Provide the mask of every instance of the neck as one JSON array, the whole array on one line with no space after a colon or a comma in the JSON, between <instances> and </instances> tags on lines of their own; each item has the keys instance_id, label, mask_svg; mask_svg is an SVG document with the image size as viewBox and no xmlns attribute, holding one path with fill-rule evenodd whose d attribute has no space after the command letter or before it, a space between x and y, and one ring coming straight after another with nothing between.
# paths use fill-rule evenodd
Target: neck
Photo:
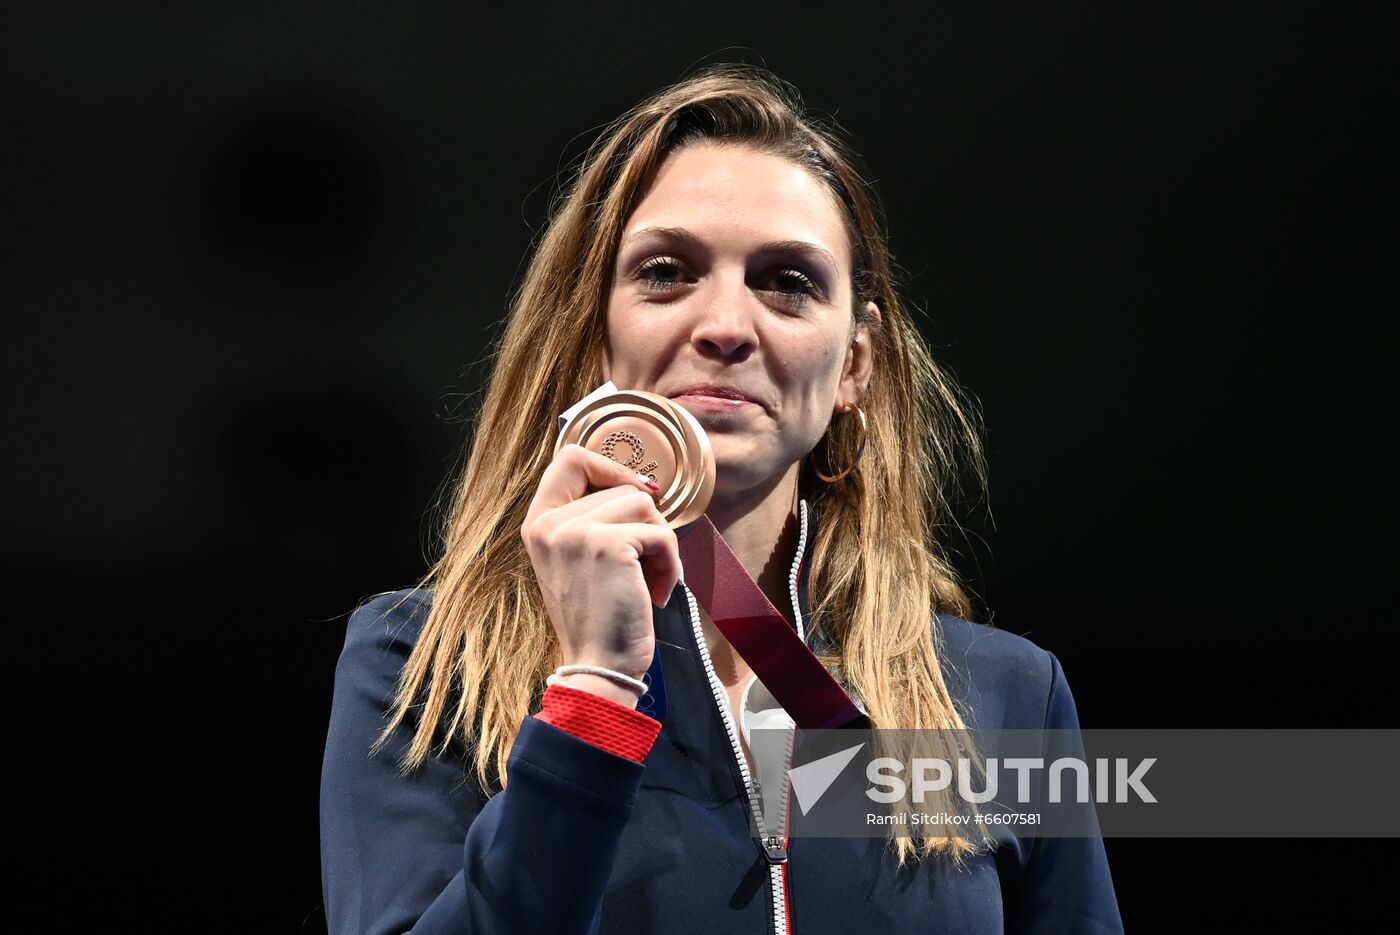
<instances>
[{"instance_id":1,"label":"neck","mask_svg":"<svg viewBox=\"0 0 1400 935\"><path fill-rule=\"evenodd\" d=\"M799 537L796 489L797 473L795 468L768 486L745 492L744 497L726 498L716 495L707 509L707 514L745 569L783 615L791 621L792 614L788 592L790 568Z\"/></svg>"}]
</instances>

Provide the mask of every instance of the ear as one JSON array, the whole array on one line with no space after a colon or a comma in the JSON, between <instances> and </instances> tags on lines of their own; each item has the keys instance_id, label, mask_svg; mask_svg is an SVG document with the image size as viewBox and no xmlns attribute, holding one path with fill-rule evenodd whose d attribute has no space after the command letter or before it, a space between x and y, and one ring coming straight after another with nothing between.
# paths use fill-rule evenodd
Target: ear
<instances>
[{"instance_id":1,"label":"ear","mask_svg":"<svg viewBox=\"0 0 1400 935\"><path fill-rule=\"evenodd\" d=\"M851 342L847 348L837 396L833 406L835 412L844 412L851 403L858 405L862 403L873 373L874 351L868 327L862 322L853 327ZM867 302L865 308L867 314L877 322L882 321L879 307L873 302Z\"/></svg>"}]
</instances>

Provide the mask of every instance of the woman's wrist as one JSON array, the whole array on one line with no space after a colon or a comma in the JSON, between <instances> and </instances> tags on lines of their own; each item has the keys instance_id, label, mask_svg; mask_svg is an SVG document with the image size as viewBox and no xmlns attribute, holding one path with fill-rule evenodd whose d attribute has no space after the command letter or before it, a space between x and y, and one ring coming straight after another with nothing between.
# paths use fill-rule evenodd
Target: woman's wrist
<instances>
[{"instance_id":1,"label":"woman's wrist","mask_svg":"<svg viewBox=\"0 0 1400 935\"><path fill-rule=\"evenodd\" d=\"M635 676L617 667L590 661L574 660L557 667L546 680L546 685L562 684L595 694L631 708L636 709L640 698L649 690L646 671Z\"/></svg>"},{"instance_id":2,"label":"woman's wrist","mask_svg":"<svg viewBox=\"0 0 1400 935\"><path fill-rule=\"evenodd\" d=\"M572 673L556 677L555 683L595 694L635 710L639 701L639 695L633 690L618 684L605 677L590 673Z\"/></svg>"}]
</instances>

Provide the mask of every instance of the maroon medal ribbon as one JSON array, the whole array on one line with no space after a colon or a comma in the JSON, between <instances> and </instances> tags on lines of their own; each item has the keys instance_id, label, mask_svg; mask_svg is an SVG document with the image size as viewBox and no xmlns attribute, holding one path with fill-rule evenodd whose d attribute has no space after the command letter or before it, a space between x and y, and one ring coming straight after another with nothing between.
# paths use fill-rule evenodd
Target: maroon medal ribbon
<instances>
[{"instance_id":1,"label":"maroon medal ribbon","mask_svg":"<svg viewBox=\"0 0 1400 935\"><path fill-rule=\"evenodd\" d=\"M680 553L685 572L685 582L717 627L798 726L805 730L869 725L864 714L749 575L708 517L703 515L679 536Z\"/></svg>"}]
</instances>

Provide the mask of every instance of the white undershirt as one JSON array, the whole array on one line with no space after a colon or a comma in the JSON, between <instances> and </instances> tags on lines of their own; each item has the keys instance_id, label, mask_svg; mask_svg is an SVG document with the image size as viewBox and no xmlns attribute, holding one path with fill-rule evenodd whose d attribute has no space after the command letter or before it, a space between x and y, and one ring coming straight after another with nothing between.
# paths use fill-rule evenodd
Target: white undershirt
<instances>
[{"instance_id":1,"label":"white undershirt","mask_svg":"<svg viewBox=\"0 0 1400 935\"><path fill-rule=\"evenodd\" d=\"M794 721L754 674L745 686L741 699L739 717L735 718L727 691L723 693L724 703L750 750L749 764L751 776L758 784L764 824L776 832L784 827L786 802L784 774L787 767Z\"/></svg>"}]
</instances>

